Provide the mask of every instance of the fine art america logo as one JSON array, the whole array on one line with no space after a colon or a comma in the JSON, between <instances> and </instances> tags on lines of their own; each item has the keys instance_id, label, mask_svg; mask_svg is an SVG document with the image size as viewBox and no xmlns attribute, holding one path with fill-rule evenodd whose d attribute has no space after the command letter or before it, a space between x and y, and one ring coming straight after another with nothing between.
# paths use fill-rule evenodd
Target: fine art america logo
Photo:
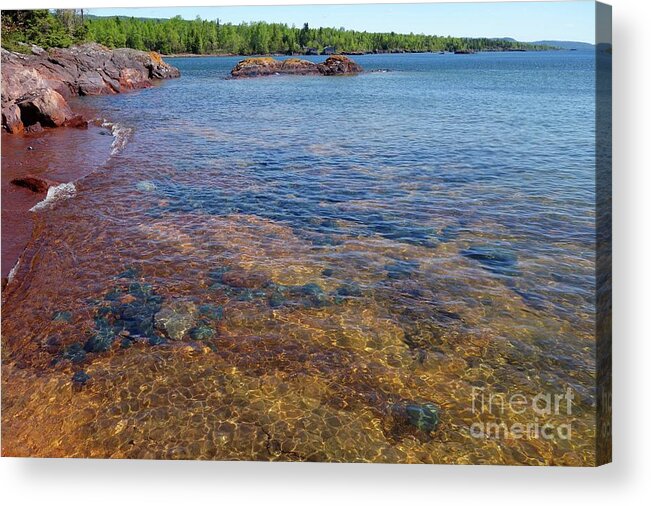
<instances>
[{"instance_id":1,"label":"fine art america logo","mask_svg":"<svg viewBox=\"0 0 651 506\"><path fill-rule=\"evenodd\" d=\"M470 433L473 438L510 439L540 439L551 440L558 439L571 440L571 423L565 422L554 422L555 419L566 419L572 415L573 403L575 399L574 392L568 387L564 393L539 393L531 398L519 392L511 395L489 392L486 388L473 387L472 394L472 413L479 416L482 421L475 422L470 427ZM524 422L504 422L504 418L524 419L530 421Z\"/></svg>"}]
</instances>

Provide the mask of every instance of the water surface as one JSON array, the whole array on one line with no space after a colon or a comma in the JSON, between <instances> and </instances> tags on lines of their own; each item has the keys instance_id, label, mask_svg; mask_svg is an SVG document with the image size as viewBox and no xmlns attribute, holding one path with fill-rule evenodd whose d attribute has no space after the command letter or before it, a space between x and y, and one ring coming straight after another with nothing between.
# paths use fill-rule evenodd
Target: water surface
<instances>
[{"instance_id":1,"label":"water surface","mask_svg":"<svg viewBox=\"0 0 651 506\"><path fill-rule=\"evenodd\" d=\"M594 457L594 114L594 57L591 52L373 55L354 57L369 72L353 77L282 77L236 80L224 79L239 58L177 58L182 77L139 92L82 100L118 126L110 160L77 184L77 195L37 212L35 230L16 278L4 296L3 319L3 445L8 453L57 456L526 464L590 464ZM472 388L503 394L563 393L568 386L577 393L575 410L540 420L573 425L571 441L476 439L468 428L488 415L471 411ZM440 409L440 423L431 432L408 415L433 404ZM510 424L532 422L530 413L499 413L489 419ZM177 340L161 329L161 314L174 321ZM82 370L91 377L84 385L71 379Z\"/></svg>"}]
</instances>

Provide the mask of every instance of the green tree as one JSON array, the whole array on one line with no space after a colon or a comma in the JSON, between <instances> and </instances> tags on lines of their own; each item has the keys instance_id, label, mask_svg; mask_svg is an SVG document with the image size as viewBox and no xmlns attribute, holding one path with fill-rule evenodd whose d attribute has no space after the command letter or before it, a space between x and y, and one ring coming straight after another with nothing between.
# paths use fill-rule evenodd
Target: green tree
<instances>
[{"instance_id":1,"label":"green tree","mask_svg":"<svg viewBox=\"0 0 651 506\"><path fill-rule=\"evenodd\" d=\"M304 23L304 24L298 35L298 42L301 47L306 47L310 39L310 31L308 23Z\"/></svg>"},{"instance_id":2,"label":"green tree","mask_svg":"<svg viewBox=\"0 0 651 506\"><path fill-rule=\"evenodd\" d=\"M449 51L461 49L486 50L503 50L522 49L533 50L549 48L500 39L447 37L389 32L383 33L372 33L324 27L312 30L306 22L300 29L286 24L261 22L234 24L205 20L198 17L194 20L185 20L178 16L171 19L145 19L121 17L85 17L80 10L60 9L54 12L46 10L32 10L2 11L2 46L12 50L29 51L18 42L33 43L46 47L66 47L71 44L87 40L101 43L111 47L129 47L137 49L158 51L165 54L176 53L227 53L238 54L299 53L310 47L322 49L326 46L334 46L340 52Z\"/></svg>"}]
</instances>

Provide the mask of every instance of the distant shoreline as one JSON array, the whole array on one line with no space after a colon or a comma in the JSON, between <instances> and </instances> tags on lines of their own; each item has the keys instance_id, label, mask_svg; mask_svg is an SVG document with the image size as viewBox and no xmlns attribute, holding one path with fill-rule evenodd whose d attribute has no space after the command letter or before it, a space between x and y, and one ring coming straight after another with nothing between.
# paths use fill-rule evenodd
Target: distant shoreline
<instances>
[{"instance_id":1,"label":"distant shoreline","mask_svg":"<svg viewBox=\"0 0 651 506\"><path fill-rule=\"evenodd\" d=\"M243 58L260 57L305 57L316 56L320 57L333 56L330 54L306 54L300 53L294 54L276 53L254 54L242 54L228 53L206 54L182 53L176 54L160 54L164 58L192 58L215 57L239 57ZM333 53L349 56L383 55L404 54L455 54L455 52L449 51L398 51L392 52L388 51L386 52L349 52ZM485 53L531 52L565 51L563 48L555 49L538 50L518 49L492 50L485 50L475 51L469 54ZM465 53L456 53L459 54L467 54Z\"/></svg>"}]
</instances>

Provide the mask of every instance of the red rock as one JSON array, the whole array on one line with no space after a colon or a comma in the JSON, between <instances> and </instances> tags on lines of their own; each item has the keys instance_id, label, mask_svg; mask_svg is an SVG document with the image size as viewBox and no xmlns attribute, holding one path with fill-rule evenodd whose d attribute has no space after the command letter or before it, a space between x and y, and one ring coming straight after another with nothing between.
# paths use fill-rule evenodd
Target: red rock
<instances>
[{"instance_id":1,"label":"red rock","mask_svg":"<svg viewBox=\"0 0 651 506\"><path fill-rule=\"evenodd\" d=\"M15 179L10 182L15 185L26 188L36 193L46 193L51 186L55 186L59 184L59 183L43 178L36 176L31 175L27 175L27 176L20 178Z\"/></svg>"},{"instance_id":2,"label":"red rock","mask_svg":"<svg viewBox=\"0 0 651 506\"><path fill-rule=\"evenodd\" d=\"M39 122L38 122L29 126L25 129L25 133L30 134L40 133L44 130L42 126Z\"/></svg>"},{"instance_id":3,"label":"red rock","mask_svg":"<svg viewBox=\"0 0 651 506\"><path fill-rule=\"evenodd\" d=\"M119 84L126 89L134 89L151 87L151 83L148 79L148 70L146 75L143 70L131 68L125 68L119 71Z\"/></svg>"},{"instance_id":4,"label":"red rock","mask_svg":"<svg viewBox=\"0 0 651 506\"><path fill-rule=\"evenodd\" d=\"M21 114L21 120L25 126L29 126L39 122L42 126L55 127L63 125L68 119L72 119L74 115L64 98L58 93L49 87L31 92L17 101Z\"/></svg>"},{"instance_id":5,"label":"red rock","mask_svg":"<svg viewBox=\"0 0 651 506\"><path fill-rule=\"evenodd\" d=\"M248 58L239 62L231 71L231 76L236 77L256 77L273 75L279 73L281 68L282 63L280 61L267 57L259 57L257 58Z\"/></svg>"},{"instance_id":6,"label":"red rock","mask_svg":"<svg viewBox=\"0 0 651 506\"><path fill-rule=\"evenodd\" d=\"M325 76L348 74L355 74L361 72L362 68L356 63L345 56L338 55L327 58L323 63L318 64L305 60L293 58L282 61L267 57L248 58L239 62L231 71L231 76L235 78L250 77L256 77L285 74L292 75L327 75Z\"/></svg>"},{"instance_id":7,"label":"red rock","mask_svg":"<svg viewBox=\"0 0 651 506\"><path fill-rule=\"evenodd\" d=\"M67 119L63 126L74 128L83 129L88 129L88 121L84 119L81 115L76 115L68 120Z\"/></svg>"},{"instance_id":8,"label":"red rock","mask_svg":"<svg viewBox=\"0 0 651 506\"><path fill-rule=\"evenodd\" d=\"M63 125L83 127L82 121L77 120L65 101L66 97L81 95L114 94L129 89L145 88L150 86L153 79L177 78L180 74L177 69L165 63L157 53L125 49L111 50L99 44L93 43L66 49L55 48L47 51L31 49L34 54L25 55L1 49L2 63L2 125L9 133L20 133L27 127L38 122L47 127Z\"/></svg>"},{"instance_id":9,"label":"red rock","mask_svg":"<svg viewBox=\"0 0 651 506\"><path fill-rule=\"evenodd\" d=\"M309 61L296 58L292 58L282 61L280 65L281 73L285 74L302 75L315 75L319 73L317 66L315 63Z\"/></svg>"},{"instance_id":10,"label":"red rock","mask_svg":"<svg viewBox=\"0 0 651 506\"><path fill-rule=\"evenodd\" d=\"M319 70L321 74L329 76L331 75L356 74L363 71L362 67L346 56L342 55L333 55L326 59L324 63L318 64Z\"/></svg>"},{"instance_id":11,"label":"red rock","mask_svg":"<svg viewBox=\"0 0 651 506\"><path fill-rule=\"evenodd\" d=\"M6 106L3 103L2 112L2 125L8 132L13 134L18 133L22 133L24 129L24 126L21 120L20 109L16 104L12 103Z\"/></svg>"}]
</instances>

